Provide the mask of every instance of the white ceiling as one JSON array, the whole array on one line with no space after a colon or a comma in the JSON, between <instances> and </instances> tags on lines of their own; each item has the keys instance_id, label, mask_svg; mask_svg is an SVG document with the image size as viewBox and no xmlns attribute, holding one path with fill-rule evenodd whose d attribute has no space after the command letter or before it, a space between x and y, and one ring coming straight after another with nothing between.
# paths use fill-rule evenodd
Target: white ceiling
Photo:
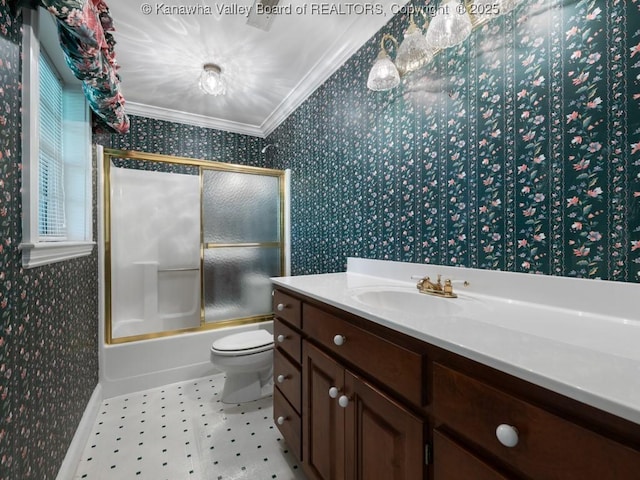
<instances>
[{"instance_id":1,"label":"white ceiling","mask_svg":"<svg viewBox=\"0 0 640 480\"><path fill-rule=\"evenodd\" d=\"M218 8L248 8L254 0L168 0L164 2L149 0L152 14L142 14L142 1L110 0L108 4L114 21L117 57L127 113L264 137L272 131L298 106L392 17L401 2L383 0L377 4L336 0L314 3L281 1L278 6L310 9L323 5L348 11L349 6L381 5L383 13L374 15L350 14L283 14L275 17L269 33L246 25L246 16L239 14L220 14ZM197 88L202 65L209 62L220 65L227 82L227 94L219 97L205 95ZM199 10L200 15L162 14L163 9L178 5L188 5ZM205 14L208 8L213 14Z\"/></svg>"}]
</instances>

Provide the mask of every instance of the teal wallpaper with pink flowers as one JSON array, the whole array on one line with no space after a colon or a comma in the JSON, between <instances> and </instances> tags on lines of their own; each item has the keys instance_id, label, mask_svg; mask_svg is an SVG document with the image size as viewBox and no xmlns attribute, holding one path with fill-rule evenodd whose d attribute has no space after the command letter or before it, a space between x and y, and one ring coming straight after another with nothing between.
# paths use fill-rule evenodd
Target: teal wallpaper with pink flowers
<instances>
[{"instance_id":1,"label":"teal wallpaper with pink flowers","mask_svg":"<svg viewBox=\"0 0 640 480\"><path fill-rule=\"evenodd\" d=\"M370 40L265 140L134 116L128 135L95 137L110 146L292 169L292 266L294 274L344 271L347 256L640 282L640 0L525 0L511 13L481 27L461 46L442 53L428 67L404 79L401 88L377 94L366 89L367 76L384 32L400 37L408 20L400 14ZM6 0L0 0L0 355L0 478L54 478L97 380L97 255L27 271L23 270L17 246L21 237L20 120L20 24L10 15ZM278 146L261 155L262 146L272 143Z\"/></svg>"},{"instance_id":2,"label":"teal wallpaper with pink flowers","mask_svg":"<svg viewBox=\"0 0 640 480\"><path fill-rule=\"evenodd\" d=\"M22 220L21 183L21 64L22 58L21 19L14 18L5 0L0 0L0 479L55 479L85 408L98 382L98 258L96 250L88 256L32 269L22 268L20 249Z\"/></svg>"},{"instance_id":3,"label":"teal wallpaper with pink flowers","mask_svg":"<svg viewBox=\"0 0 640 480\"><path fill-rule=\"evenodd\" d=\"M460 46L443 52L428 66L404 79L402 85L391 92L372 92L366 89L367 74L378 52L380 38L387 32L400 39L409 19L399 14L325 83L266 140L278 145L274 167L293 169L292 238L293 269L296 274L344 270L346 256L352 256L636 282L640 279L640 1L611 0L539 0L523 2L511 13L485 24Z\"/></svg>"}]
</instances>

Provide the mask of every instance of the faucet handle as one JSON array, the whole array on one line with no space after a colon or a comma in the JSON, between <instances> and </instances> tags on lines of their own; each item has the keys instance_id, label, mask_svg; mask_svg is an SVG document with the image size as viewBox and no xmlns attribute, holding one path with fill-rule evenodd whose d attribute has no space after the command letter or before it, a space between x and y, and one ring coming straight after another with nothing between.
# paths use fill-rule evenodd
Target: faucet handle
<instances>
[{"instance_id":1,"label":"faucet handle","mask_svg":"<svg viewBox=\"0 0 640 480\"><path fill-rule=\"evenodd\" d=\"M453 295L453 289L452 282L450 279L446 279L444 284L443 291L446 295Z\"/></svg>"}]
</instances>

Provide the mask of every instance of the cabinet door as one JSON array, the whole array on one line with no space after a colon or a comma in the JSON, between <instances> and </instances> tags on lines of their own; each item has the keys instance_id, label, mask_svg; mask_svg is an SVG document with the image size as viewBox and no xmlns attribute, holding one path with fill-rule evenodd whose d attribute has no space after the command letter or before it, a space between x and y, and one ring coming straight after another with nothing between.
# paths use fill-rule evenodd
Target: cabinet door
<instances>
[{"instance_id":1,"label":"cabinet door","mask_svg":"<svg viewBox=\"0 0 640 480\"><path fill-rule=\"evenodd\" d=\"M318 480L345 480L344 443L344 409L339 406L337 401L329 396L330 387L337 387L340 391L344 390L344 369L332 359L304 340L303 345L303 459L306 473L312 478Z\"/></svg>"},{"instance_id":2,"label":"cabinet door","mask_svg":"<svg viewBox=\"0 0 640 480\"><path fill-rule=\"evenodd\" d=\"M345 388L349 398L349 403L345 409L346 453L347 478L357 480L383 479L388 480L423 480L425 473L425 460L424 421L410 412L401 405L348 371L345 374Z\"/></svg>"}]
</instances>

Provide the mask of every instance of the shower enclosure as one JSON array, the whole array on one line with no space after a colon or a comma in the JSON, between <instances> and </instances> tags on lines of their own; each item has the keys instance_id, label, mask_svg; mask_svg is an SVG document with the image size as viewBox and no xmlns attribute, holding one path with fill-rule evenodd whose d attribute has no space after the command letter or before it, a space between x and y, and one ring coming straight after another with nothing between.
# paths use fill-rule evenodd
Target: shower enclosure
<instances>
[{"instance_id":1,"label":"shower enclosure","mask_svg":"<svg viewBox=\"0 0 640 480\"><path fill-rule=\"evenodd\" d=\"M286 269L285 232L285 175L283 171L137 152L103 149L105 260L105 339L107 343L119 343L271 319L271 285L268 277L284 275Z\"/></svg>"}]
</instances>

